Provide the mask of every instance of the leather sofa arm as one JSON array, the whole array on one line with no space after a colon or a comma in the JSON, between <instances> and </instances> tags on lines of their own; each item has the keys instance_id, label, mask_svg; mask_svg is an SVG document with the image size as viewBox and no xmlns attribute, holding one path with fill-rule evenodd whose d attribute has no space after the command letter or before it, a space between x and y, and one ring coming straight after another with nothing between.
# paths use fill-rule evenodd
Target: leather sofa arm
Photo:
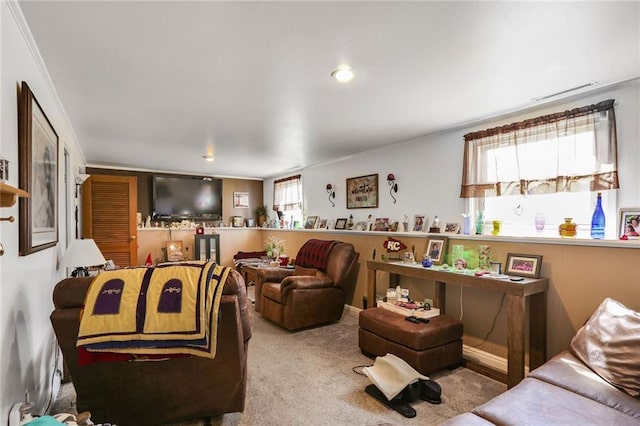
<instances>
[{"instance_id":1,"label":"leather sofa arm","mask_svg":"<svg viewBox=\"0 0 640 426\"><path fill-rule=\"evenodd\" d=\"M260 268L257 273L258 279L262 282L281 282L285 278L290 276L294 273L294 269L276 268Z\"/></svg>"},{"instance_id":2,"label":"leather sofa arm","mask_svg":"<svg viewBox=\"0 0 640 426\"><path fill-rule=\"evenodd\" d=\"M334 287L334 282L332 278L327 276L290 276L281 281L281 289L284 301L286 299L289 292L295 289L309 289L332 288Z\"/></svg>"}]
</instances>

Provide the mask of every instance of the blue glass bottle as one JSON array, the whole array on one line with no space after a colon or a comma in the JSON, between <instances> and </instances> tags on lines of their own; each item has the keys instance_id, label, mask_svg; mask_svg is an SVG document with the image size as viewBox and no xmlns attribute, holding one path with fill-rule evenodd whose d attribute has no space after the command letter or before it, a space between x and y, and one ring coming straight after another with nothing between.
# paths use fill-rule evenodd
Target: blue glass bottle
<instances>
[{"instance_id":1,"label":"blue glass bottle","mask_svg":"<svg viewBox=\"0 0 640 426\"><path fill-rule=\"evenodd\" d=\"M594 239L604 239L605 235L605 216L602 207L602 202L601 193L598 193L597 196L596 206L592 217L591 226L591 237Z\"/></svg>"}]
</instances>

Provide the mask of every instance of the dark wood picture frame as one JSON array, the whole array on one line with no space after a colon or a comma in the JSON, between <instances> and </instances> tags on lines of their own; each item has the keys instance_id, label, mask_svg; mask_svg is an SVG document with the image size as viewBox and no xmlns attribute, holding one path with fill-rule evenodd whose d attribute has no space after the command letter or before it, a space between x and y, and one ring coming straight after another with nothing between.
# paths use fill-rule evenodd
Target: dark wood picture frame
<instances>
[{"instance_id":1,"label":"dark wood picture frame","mask_svg":"<svg viewBox=\"0 0 640 426\"><path fill-rule=\"evenodd\" d=\"M506 265L503 273L507 275L512 275L538 279L539 277L542 264L542 255L516 254L512 253L508 253L507 258Z\"/></svg>"},{"instance_id":2,"label":"dark wood picture frame","mask_svg":"<svg viewBox=\"0 0 640 426\"><path fill-rule=\"evenodd\" d=\"M425 249L425 253L430 256L434 265L439 265L443 264L446 258L448 237L440 236L434 236L427 239L427 243ZM434 250L437 250L437 254L434 254Z\"/></svg>"},{"instance_id":3,"label":"dark wood picture frame","mask_svg":"<svg viewBox=\"0 0 640 426\"><path fill-rule=\"evenodd\" d=\"M336 221L334 230L335 229L343 230L346 229L347 218L338 218Z\"/></svg>"},{"instance_id":4,"label":"dark wood picture frame","mask_svg":"<svg viewBox=\"0 0 640 426\"><path fill-rule=\"evenodd\" d=\"M59 138L51 123L26 82L22 81L18 104L18 145L19 187L29 193L29 197L20 198L19 207L19 256L25 256L55 246L58 241L58 164Z\"/></svg>"},{"instance_id":5,"label":"dark wood picture frame","mask_svg":"<svg viewBox=\"0 0 640 426\"><path fill-rule=\"evenodd\" d=\"M245 225L245 220L243 216L233 216L232 219L232 227L237 228L244 227Z\"/></svg>"},{"instance_id":6,"label":"dark wood picture frame","mask_svg":"<svg viewBox=\"0 0 640 426\"><path fill-rule=\"evenodd\" d=\"M346 189L347 207L348 209L361 208L378 208L379 197L378 174L372 174L370 175L362 176L346 179Z\"/></svg>"}]
</instances>

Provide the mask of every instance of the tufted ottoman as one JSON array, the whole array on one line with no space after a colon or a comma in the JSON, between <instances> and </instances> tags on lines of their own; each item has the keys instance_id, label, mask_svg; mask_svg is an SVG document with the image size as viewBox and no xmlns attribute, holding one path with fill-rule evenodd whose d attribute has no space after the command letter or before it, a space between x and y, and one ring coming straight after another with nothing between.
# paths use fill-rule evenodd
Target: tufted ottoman
<instances>
[{"instance_id":1,"label":"tufted ottoman","mask_svg":"<svg viewBox=\"0 0 640 426\"><path fill-rule=\"evenodd\" d=\"M413 323L405 320L405 316L376 306L376 308L362 310L359 315L359 347L364 354L371 357L382 356L391 353L401 358L422 374L426 375L447 368L454 368L462 363L462 341L463 327L461 322L446 315L441 315L430 318L430 323Z\"/></svg>"}]
</instances>

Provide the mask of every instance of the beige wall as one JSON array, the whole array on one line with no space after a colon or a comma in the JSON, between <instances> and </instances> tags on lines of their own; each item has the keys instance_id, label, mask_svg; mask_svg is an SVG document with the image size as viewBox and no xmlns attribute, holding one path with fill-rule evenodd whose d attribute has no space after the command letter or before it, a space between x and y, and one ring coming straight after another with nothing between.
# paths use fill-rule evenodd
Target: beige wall
<instances>
[{"instance_id":1,"label":"beige wall","mask_svg":"<svg viewBox=\"0 0 640 426\"><path fill-rule=\"evenodd\" d=\"M463 244L466 250L475 250L481 243L490 245L493 259L504 263L508 252L543 255L541 275L549 279L549 290L547 296L547 340L549 357L567 348L572 337L604 298L611 297L636 310L640 310L640 267L640 245L637 241L619 242L609 242L609 246L568 245L565 241L547 240L536 242L526 242L514 237L467 237L457 236L449 241L449 252L452 244ZM360 268L354 297L350 304L362 308L362 298L366 293L366 260L371 259L373 250L377 251L377 260L384 251L382 245L388 235L362 232L312 231L302 230L296 231L261 229L252 231L259 235L251 240L256 245L243 248L248 251L262 249L265 241L271 234L286 240L287 255L294 257L301 245L310 238L335 239L353 243L360 254ZM464 287L462 298L465 344L472 345L480 343L490 329L494 317L500 306L501 295ZM480 349L506 358L506 302L498 314L495 328L488 340ZM401 282L402 287L409 288L411 297L418 300L428 297L433 298L434 283L404 278ZM447 312L456 318L460 317L460 288L450 284L447 288ZM426 235L395 235L409 247L415 246L417 258L422 256L426 242ZM387 283L388 275L379 272L378 283ZM381 295L386 286L380 284L377 289Z\"/></svg>"},{"instance_id":2,"label":"beige wall","mask_svg":"<svg viewBox=\"0 0 640 426\"><path fill-rule=\"evenodd\" d=\"M258 223L254 213L257 206L262 205L263 199L263 182L256 180L228 179L223 179L223 217L224 221L230 224L232 216L240 216L246 219L253 218ZM233 198L234 192L249 192L249 208L233 208Z\"/></svg>"}]
</instances>

